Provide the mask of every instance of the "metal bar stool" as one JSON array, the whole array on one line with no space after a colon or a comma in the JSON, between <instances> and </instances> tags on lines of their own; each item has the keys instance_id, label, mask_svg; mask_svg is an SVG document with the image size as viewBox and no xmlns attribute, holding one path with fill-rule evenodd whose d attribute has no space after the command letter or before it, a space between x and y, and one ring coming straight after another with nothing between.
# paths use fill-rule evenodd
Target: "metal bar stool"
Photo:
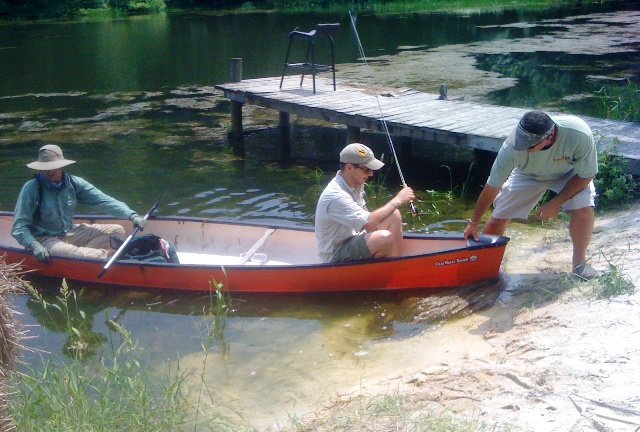
<instances>
[{"instance_id":1,"label":"metal bar stool","mask_svg":"<svg viewBox=\"0 0 640 432\"><path fill-rule=\"evenodd\" d=\"M334 91L336 90L335 71L335 49L333 36L337 31L340 25L339 23L328 23L326 24L317 24L316 29L309 32L301 32L297 26L288 36L289 41L280 84L280 88L282 88L283 81L288 68L299 70L302 72L300 83L301 87L306 73L310 72L313 80L313 93L316 93L315 75L319 72L332 72L333 76L333 85ZM325 37L330 41L331 55L331 64L315 64L315 46L314 39L317 37ZM293 41L299 38L307 41L307 48L305 57L303 62L289 63Z\"/></svg>"}]
</instances>

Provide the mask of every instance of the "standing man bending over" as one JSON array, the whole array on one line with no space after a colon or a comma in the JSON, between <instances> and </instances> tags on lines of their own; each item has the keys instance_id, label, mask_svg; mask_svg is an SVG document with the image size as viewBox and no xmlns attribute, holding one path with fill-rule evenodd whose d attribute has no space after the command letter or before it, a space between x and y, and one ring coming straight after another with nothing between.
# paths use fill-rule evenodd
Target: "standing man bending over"
<instances>
[{"instance_id":1,"label":"standing man bending over","mask_svg":"<svg viewBox=\"0 0 640 432\"><path fill-rule=\"evenodd\" d=\"M142 230L146 225L146 220L133 211L124 203L105 194L82 178L65 173L62 168L76 162L65 159L59 146L49 144L40 148L37 161L28 164L27 167L40 171L24 185L19 195L15 210L12 235L21 245L32 250L37 259L42 262L48 262L50 253L61 255L88 258L106 259L111 251L110 236L125 236L125 229L119 224L84 224L78 225L73 223L77 203L92 206L113 216L131 220L135 226Z\"/></svg>"},{"instance_id":2,"label":"standing man bending over","mask_svg":"<svg viewBox=\"0 0 640 432\"><path fill-rule=\"evenodd\" d=\"M597 153L592 132L584 121L574 116L558 116L551 119L545 112L531 111L525 114L500 149L492 167L489 178L476 203L473 215L464 231L464 238L472 237L478 241L478 223L493 202L494 210L482 233L503 235L511 218L526 218L547 190L552 190L557 194L537 210L535 215L542 221L556 217L560 210L571 213L569 231L573 245L572 267L574 274L584 279L595 277L597 273L586 261L586 253L589 245L594 224L595 189L593 179L598 171Z\"/></svg>"},{"instance_id":3,"label":"standing man bending over","mask_svg":"<svg viewBox=\"0 0 640 432\"><path fill-rule=\"evenodd\" d=\"M376 159L371 149L361 143L354 143L346 146L340 153L340 169L322 193L317 204L315 216L315 231L319 257L322 262L342 262L395 256L399 256L403 236L402 217L398 208L416 198L411 188L405 187L385 205L371 212L368 211L364 199L364 183L378 170L385 165L380 160Z\"/></svg>"}]
</instances>

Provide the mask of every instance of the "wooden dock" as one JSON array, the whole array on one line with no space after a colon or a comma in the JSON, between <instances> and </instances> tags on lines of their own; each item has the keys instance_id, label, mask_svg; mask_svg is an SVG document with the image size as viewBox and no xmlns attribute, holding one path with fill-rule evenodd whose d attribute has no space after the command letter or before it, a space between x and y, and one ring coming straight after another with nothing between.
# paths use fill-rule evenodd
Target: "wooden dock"
<instances>
[{"instance_id":1,"label":"wooden dock","mask_svg":"<svg viewBox=\"0 0 640 432\"><path fill-rule=\"evenodd\" d=\"M249 104L273 109L280 112L280 124L285 134L289 133L288 119L291 114L303 117L322 120L347 126L347 141L352 142L357 140L360 129L384 131L381 120L383 114L390 134L395 137L404 137L444 144L462 144L474 149L497 152L505 139L528 109L505 107L447 99L441 100L439 95L419 92L409 89L386 89L377 97L368 86L339 81L335 92L331 80L316 76L316 94L312 89L311 77L306 77L302 87L300 85L300 76L286 76L280 89L280 77L272 77L246 80L216 85L232 103L232 128L237 135L242 133L242 105ZM596 136L601 135L600 145L605 145L616 138L619 142L616 153L628 160L627 171L635 175L640 175L640 124L581 116L589 125Z\"/></svg>"}]
</instances>

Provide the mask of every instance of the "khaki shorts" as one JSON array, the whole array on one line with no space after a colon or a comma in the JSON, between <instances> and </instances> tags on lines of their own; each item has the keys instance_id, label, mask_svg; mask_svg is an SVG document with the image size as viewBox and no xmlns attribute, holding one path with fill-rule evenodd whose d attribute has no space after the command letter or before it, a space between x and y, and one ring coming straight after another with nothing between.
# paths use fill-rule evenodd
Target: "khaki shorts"
<instances>
[{"instance_id":1,"label":"khaki shorts","mask_svg":"<svg viewBox=\"0 0 640 432\"><path fill-rule=\"evenodd\" d=\"M372 255L366 244L365 233L361 233L354 236L345 241L334 253L330 261L332 263L346 262L353 261L371 259Z\"/></svg>"},{"instance_id":2,"label":"khaki shorts","mask_svg":"<svg viewBox=\"0 0 640 432\"><path fill-rule=\"evenodd\" d=\"M114 252L110 245L110 236L114 236L124 237L125 231L121 225L115 224L82 224L74 226L64 237L38 237L37 240L55 255L72 256L82 258L86 258L105 259Z\"/></svg>"},{"instance_id":3,"label":"khaki shorts","mask_svg":"<svg viewBox=\"0 0 640 432\"><path fill-rule=\"evenodd\" d=\"M526 219L547 190L551 190L557 193L561 191L569 180L576 174L572 171L560 179L548 181L540 181L522 173L515 168L494 201L494 210L492 216L498 219ZM595 207L595 201L596 193L593 180L587 186L562 205L562 210L568 212L587 207Z\"/></svg>"}]
</instances>

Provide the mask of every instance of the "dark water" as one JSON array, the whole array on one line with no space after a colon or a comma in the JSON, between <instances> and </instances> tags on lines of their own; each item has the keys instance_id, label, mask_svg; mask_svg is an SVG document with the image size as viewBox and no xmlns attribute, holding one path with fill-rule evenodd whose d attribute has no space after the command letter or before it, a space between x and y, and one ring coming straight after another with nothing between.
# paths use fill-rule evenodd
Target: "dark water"
<instances>
[{"instance_id":1,"label":"dark water","mask_svg":"<svg viewBox=\"0 0 640 432\"><path fill-rule=\"evenodd\" d=\"M340 22L343 31L336 37L337 63L356 63L359 55L347 15L309 15L259 14L185 14L143 17L103 22L0 25L0 138L2 183L0 209L12 210L21 185L33 174L24 165L33 160L42 143L59 143L67 157L79 161L68 168L143 214L162 192L167 191L158 214L266 221L297 225L312 225L316 198L335 170L335 158L345 140L344 130L295 121L293 127L293 159L285 163L277 156L278 131L267 127L277 126L277 114L246 108L245 128L251 132L245 139L246 158L237 157L228 145L229 105L211 86L229 80L229 58L243 57L244 78L280 75L288 33L297 26L306 31L319 22ZM345 296L249 296L234 300L227 316L226 339L232 362L240 370L270 351L277 336L283 363L308 360L287 352L302 339L324 335L346 352L358 352L361 345L382 337L407 337L428 329L430 324L414 324L396 317L409 299L431 294L420 292L409 294L361 294ZM117 317L160 360L172 360L199 351L204 331L196 323L212 304L208 296L89 286L81 298L81 309L85 311L84 325L91 329L99 345L107 339L106 317ZM433 47L530 36L545 29L505 28L494 25L586 14L612 9L637 9L638 2L613 2L570 9L554 9L525 13L514 11L466 15L448 14L413 14L401 16L358 16L358 32L368 55L396 54L401 46ZM420 193L422 217L409 221L408 229L417 231L462 230L461 220L467 215L472 202L459 198L464 188L485 183L483 176L473 176L471 152L461 149L429 163L401 156L406 179ZM564 95L582 91L585 72L544 71L545 83L562 82L561 90L542 92L530 80L490 96L499 104L527 106L533 100L559 101ZM55 320L20 296L15 303L26 324L41 324L30 331L39 337L26 344L59 354L66 337L57 330ZM338 323L351 319L359 321L363 331L345 337ZM548 64L547 54L511 56L523 64ZM393 167L378 178L391 191L398 189L398 177ZM478 56L479 67L490 70L503 63L499 56ZM54 292L60 281L33 279L35 287ZM365 135L378 154L386 151L384 138ZM556 57L556 62L590 63L593 58ZM621 57L609 56L606 60L615 65Z\"/></svg>"}]
</instances>

